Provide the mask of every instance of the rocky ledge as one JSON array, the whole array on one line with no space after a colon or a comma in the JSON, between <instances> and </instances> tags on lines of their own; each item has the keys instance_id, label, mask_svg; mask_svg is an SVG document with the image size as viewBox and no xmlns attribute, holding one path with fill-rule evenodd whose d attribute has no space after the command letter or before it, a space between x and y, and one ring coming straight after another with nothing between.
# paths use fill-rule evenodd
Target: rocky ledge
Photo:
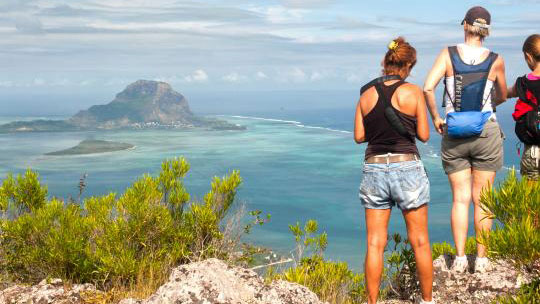
<instances>
[{"instance_id":1,"label":"rocky ledge","mask_svg":"<svg viewBox=\"0 0 540 304\"><path fill-rule=\"evenodd\" d=\"M82 298L84 293L93 293L98 292L92 284L81 284L68 287L59 279L53 279L51 280L42 280L39 284L32 286L15 285L1 291L0 294L0 303L3 304L46 304L51 303L60 304L83 303Z\"/></svg>"},{"instance_id":2,"label":"rocky ledge","mask_svg":"<svg viewBox=\"0 0 540 304\"><path fill-rule=\"evenodd\" d=\"M463 303L469 304L484 303L491 303L493 299L499 296L515 293L522 285L530 282L530 278L514 269L507 261L493 261L491 271L484 273L474 273L473 269L475 256L467 256L469 264L469 268L467 272L463 273L456 273L449 270L454 258L453 256L444 255L434 260L434 295L438 303L454 304Z\"/></svg>"},{"instance_id":3,"label":"rocky ledge","mask_svg":"<svg viewBox=\"0 0 540 304\"><path fill-rule=\"evenodd\" d=\"M120 304L158 304L179 303L186 304L195 303L208 304L212 303L229 304L242 304L246 303L259 304L267 303L278 304L323 304L314 293L304 286L284 281L276 281L266 285L263 279L252 270L230 266L217 259L211 259L180 266L172 270L169 280L147 299L123 299ZM43 281L37 285L28 287L16 285L6 289L0 293L0 304L13 304L17 303L32 304L43 304L56 303L60 304L81 303L85 293L96 292L95 287L90 284L74 285L68 288L58 278L49 282Z\"/></svg>"},{"instance_id":4,"label":"rocky ledge","mask_svg":"<svg viewBox=\"0 0 540 304\"><path fill-rule=\"evenodd\" d=\"M147 299L124 299L119 304L162 304L169 303L240 304L245 303L260 304L264 303L279 304L323 304L316 295L304 286L284 281L266 282L252 270L231 266L217 259L211 259L180 266L172 270L169 280ZM530 280L512 268L508 263L500 261L493 264L493 270L487 273L473 273L471 268L468 272L460 274L449 271L453 258L449 256L442 256L434 261L435 274L434 281L434 296L437 303L453 304L462 303L490 303L496 296L515 292L523 284ZM85 294L98 292L92 284L66 286L59 278L48 281L45 280L35 286L12 286L0 292L0 304L31 303L56 303L60 304L81 303ZM403 304L412 302L399 300L388 300L380 303L389 304ZM474 265L474 257L469 257L469 265Z\"/></svg>"},{"instance_id":5,"label":"rocky ledge","mask_svg":"<svg viewBox=\"0 0 540 304\"><path fill-rule=\"evenodd\" d=\"M261 304L265 303L288 304L317 304L322 303L315 294L305 287L297 284L284 281L276 281L267 285L261 277L251 270L230 266L217 259L210 259L200 262L181 266L174 269L169 277L169 281L160 287L155 294L144 300L126 299L119 304L152 304L175 303L191 304L200 303L239 303L246 303Z\"/></svg>"}]
</instances>

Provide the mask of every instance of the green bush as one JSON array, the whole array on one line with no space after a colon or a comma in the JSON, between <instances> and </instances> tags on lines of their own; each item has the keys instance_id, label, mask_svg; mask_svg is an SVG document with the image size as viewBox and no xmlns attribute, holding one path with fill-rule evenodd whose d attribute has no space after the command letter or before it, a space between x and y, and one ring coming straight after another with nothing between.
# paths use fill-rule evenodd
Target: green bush
<instances>
[{"instance_id":1,"label":"green bush","mask_svg":"<svg viewBox=\"0 0 540 304\"><path fill-rule=\"evenodd\" d=\"M537 279L529 284L523 285L520 289L517 294L513 295L509 295L498 298L493 303L502 304L540 304L540 280Z\"/></svg>"},{"instance_id":2,"label":"green bush","mask_svg":"<svg viewBox=\"0 0 540 304\"><path fill-rule=\"evenodd\" d=\"M490 217L497 220L495 229L481 237L481 242L486 245L490 257L510 260L519 268L523 268L538 275L540 275L540 182L530 182L525 178L519 180L513 170L498 188L483 192L481 198L485 211L489 213Z\"/></svg>"},{"instance_id":3,"label":"green bush","mask_svg":"<svg viewBox=\"0 0 540 304\"><path fill-rule=\"evenodd\" d=\"M225 241L222 224L233 202L241 180L237 170L222 178L215 177L209 191L201 202L192 201L182 182L190 167L183 157L164 161L157 177L145 175L136 181L121 196L113 193L107 195L87 198L80 205L73 202L65 202L57 199L47 200L47 188L40 185L38 175L30 170L14 178L11 174L4 180L0 188L0 209L3 215L0 225L0 269L10 275L13 280L31 283L47 277L59 277L76 283L91 282L103 287L135 285L144 280L156 286L165 279L171 266L183 262L215 256L225 258L231 253L221 250Z\"/></svg>"},{"instance_id":4,"label":"green bush","mask_svg":"<svg viewBox=\"0 0 540 304\"><path fill-rule=\"evenodd\" d=\"M420 288L417 273L415 257L411 246L408 240L403 238L401 235L396 233L391 236L387 248L388 253L386 259L385 277L382 284L384 289L382 293L386 294L390 297L396 297L405 300L411 300L420 294ZM432 258L435 259L442 255L446 254L455 255L455 247L446 242L432 244ZM465 251L466 255L475 255L477 250L475 237L468 237L466 242Z\"/></svg>"},{"instance_id":5,"label":"green bush","mask_svg":"<svg viewBox=\"0 0 540 304\"><path fill-rule=\"evenodd\" d=\"M8 174L6 179L4 180L0 189L0 211L7 213L8 216L15 216L41 208L46 202L48 192L47 187L40 184L38 174L28 169L24 175L18 175L15 179L12 174Z\"/></svg>"},{"instance_id":6,"label":"green bush","mask_svg":"<svg viewBox=\"0 0 540 304\"><path fill-rule=\"evenodd\" d=\"M432 243L432 258L435 259L442 255L455 255L456 251L454 246L444 241L440 243ZM465 248L465 255L477 255L477 242L475 237L468 237L466 241Z\"/></svg>"},{"instance_id":7,"label":"green bush","mask_svg":"<svg viewBox=\"0 0 540 304\"><path fill-rule=\"evenodd\" d=\"M304 285L317 294L320 299L331 303L360 303L365 300L364 274L356 273L349 269L347 263L328 261L323 258L324 252L327 245L327 235L325 232L321 234L317 234L318 228L318 223L313 220L308 220L302 229L299 223L288 226L294 236L296 244L295 252L296 252L295 260L297 261L295 266L287 269L280 274L275 274L272 268L267 274L267 278L271 279L280 279Z\"/></svg>"},{"instance_id":8,"label":"green bush","mask_svg":"<svg viewBox=\"0 0 540 304\"><path fill-rule=\"evenodd\" d=\"M409 239L403 239L400 234L395 233L389 238L391 242L388 242L387 249L391 248L386 259L385 279L382 285L387 288L389 293L394 297L405 300L412 299L420 292L419 283L417 278L415 257L414 252L408 240Z\"/></svg>"},{"instance_id":9,"label":"green bush","mask_svg":"<svg viewBox=\"0 0 540 304\"><path fill-rule=\"evenodd\" d=\"M516 176L516 172L512 171L497 189L493 188L482 193L481 198L485 211L489 213L489 217L496 220L496 228L490 232L480 236L480 242L486 245L489 257L496 259L504 259L513 263L518 270L526 270L533 278L534 282L521 288L520 292L514 297L510 296L500 300L503 303L540 303L540 195L540 182L529 181L525 178L519 180Z\"/></svg>"}]
</instances>

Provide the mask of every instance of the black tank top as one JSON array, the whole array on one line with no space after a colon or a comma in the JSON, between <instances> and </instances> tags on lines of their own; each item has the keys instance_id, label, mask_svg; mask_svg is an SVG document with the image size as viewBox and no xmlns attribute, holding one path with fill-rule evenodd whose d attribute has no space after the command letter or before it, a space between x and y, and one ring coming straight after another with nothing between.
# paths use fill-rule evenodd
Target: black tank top
<instances>
[{"instance_id":1,"label":"black tank top","mask_svg":"<svg viewBox=\"0 0 540 304\"><path fill-rule=\"evenodd\" d=\"M415 154L419 156L418 150L414 141L399 134L392 126L386 118L385 113L385 102L381 99L385 98L391 106L391 100L394 93L397 88L405 83L401 80L391 85L387 86L383 83L376 84L375 87L379 96L375 106L364 118L364 124L368 146L365 153L365 158L377 155L390 153L401 154ZM396 113L403 124L410 134L414 137L416 136L416 128L417 122L416 117L411 116L401 112L396 109Z\"/></svg>"}]
</instances>

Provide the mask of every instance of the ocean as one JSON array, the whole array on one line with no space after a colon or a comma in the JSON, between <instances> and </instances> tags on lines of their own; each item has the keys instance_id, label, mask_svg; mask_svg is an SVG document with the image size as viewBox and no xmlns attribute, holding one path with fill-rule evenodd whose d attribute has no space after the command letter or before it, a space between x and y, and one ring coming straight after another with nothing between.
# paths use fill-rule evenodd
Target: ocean
<instances>
[{"instance_id":1,"label":"ocean","mask_svg":"<svg viewBox=\"0 0 540 304\"><path fill-rule=\"evenodd\" d=\"M85 196L98 195L113 191L119 193L144 173L156 174L163 159L184 155L192 167L186 178L186 186L196 199L201 199L209 188L212 176L222 176L233 170L239 170L244 181L238 193L237 204L244 204L247 210L260 210L271 215L271 221L260 227L256 227L246 240L287 255L294 249L294 240L287 225L312 219L318 220L321 231L327 231L329 244L325 254L329 259L345 261L354 269L361 270L366 245L365 236L364 211L358 199L358 189L362 176L362 163L365 146L354 143L352 133L354 114L354 108L336 108L338 109L286 110L229 113L218 117L248 127L245 131L161 130L0 134L0 177L4 178L8 172L20 173L29 168L39 171L43 183L48 186L50 195L65 198L78 195L77 185L81 176L88 173ZM440 135L433 133L428 143L418 145L431 182L431 201L429 205L429 229L431 242L452 241L450 225L451 192L439 158ZM47 156L43 154L75 146L83 139L101 139L135 144L135 149L116 152L78 156ZM497 174L500 181L514 166L519 169L519 158L515 149L516 143L509 107L497 114L507 137L505 141L505 167ZM388 232L406 234L405 225L399 210L393 210ZM34 117L0 117L1 123ZM469 231L473 234L471 207Z\"/></svg>"}]
</instances>

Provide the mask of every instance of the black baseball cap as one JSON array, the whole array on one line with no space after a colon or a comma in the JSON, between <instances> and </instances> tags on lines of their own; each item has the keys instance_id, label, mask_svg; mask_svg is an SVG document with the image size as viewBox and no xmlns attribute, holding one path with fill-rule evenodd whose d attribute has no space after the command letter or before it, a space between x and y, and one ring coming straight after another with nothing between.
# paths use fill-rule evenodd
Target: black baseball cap
<instances>
[{"instance_id":1,"label":"black baseball cap","mask_svg":"<svg viewBox=\"0 0 540 304\"><path fill-rule=\"evenodd\" d=\"M460 23L463 25L465 21L467 24L472 25L484 27L488 28L491 22L491 16L489 12L484 8L480 6L477 6L470 8L467 12L462 22Z\"/></svg>"}]
</instances>

